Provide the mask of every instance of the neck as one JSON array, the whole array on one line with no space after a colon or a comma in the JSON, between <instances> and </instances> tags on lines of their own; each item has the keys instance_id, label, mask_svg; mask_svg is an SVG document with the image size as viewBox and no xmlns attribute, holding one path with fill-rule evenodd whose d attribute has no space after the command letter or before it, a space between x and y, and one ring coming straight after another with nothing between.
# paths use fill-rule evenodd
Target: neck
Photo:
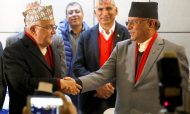
<instances>
[{"instance_id":1,"label":"neck","mask_svg":"<svg viewBox=\"0 0 190 114\"><path fill-rule=\"evenodd\" d=\"M47 51L47 47L41 48L39 47L41 52L42 52L43 55L45 55Z\"/></svg>"},{"instance_id":2,"label":"neck","mask_svg":"<svg viewBox=\"0 0 190 114\"><path fill-rule=\"evenodd\" d=\"M79 26L75 26L71 27L73 32L78 35L81 33L83 26L81 25Z\"/></svg>"},{"instance_id":3,"label":"neck","mask_svg":"<svg viewBox=\"0 0 190 114\"><path fill-rule=\"evenodd\" d=\"M113 25L113 23L111 24L103 25L99 25L105 30L106 34L109 34L110 31L109 31Z\"/></svg>"},{"instance_id":4,"label":"neck","mask_svg":"<svg viewBox=\"0 0 190 114\"><path fill-rule=\"evenodd\" d=\"M153 30L149 30L146 35L143 36L147 36L143 38L145 39L142 39L136 42L141 43L142 43L149 39L149 38L153 37L153 35L158 31L151 29Z\"/></svg>"}]
</instances>

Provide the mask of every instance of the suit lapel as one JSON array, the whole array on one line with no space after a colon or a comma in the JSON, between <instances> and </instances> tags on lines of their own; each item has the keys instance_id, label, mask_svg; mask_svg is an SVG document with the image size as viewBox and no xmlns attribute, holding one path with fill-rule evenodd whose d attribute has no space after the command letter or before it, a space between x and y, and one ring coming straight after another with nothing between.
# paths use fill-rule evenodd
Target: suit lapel
<instances>
[{"instance_id":1,"label":"suit lapel","mask_svg":"<svg viewBox=\"0 0 190 114\"><path fill-rule=\"evenodd\" d=\"M92 47L93 51L92 49L93 53L95 53L94 56L95 54L96 64L97 62L99 66L99 47L98 43L99 45L98 41L99 35L98 37L99 34L98 25L96 25L93 30L92 35L91 33L92 37L91 35L92 39L91 41L93 41L88 45L93 45L93 49Z\"/></svg>"},{"instance_id":2,"label":"suit lapel","mask_svg":"<svg viewBox=\"0 0 190 114\"><path fill-rule=\"evenodd\" d=\"M130 49L128 49L127 58L128 58L130 59L126 61L128 61L126 64L128 65L125 65L130 67L127 69L130 75L128 76L128 80L131 82L135 82L135 75L136 69L135 71L136 64L135 63L136 59L135 61L136 56L135 58L136 46L136 44L133 40L131 46L130 44L128 48Z\"/></svg>"},{"instance_id":3,"label":"suit lapel","mask_svg":"<svg viewBox=\"0 0 190 114\"><path fill-rule=\"evenodd\" d=\"M36 45L32 40L29 40L31 39L26 36L25 35L23 39L21 39L21 40L25 46L27 49L28 47L28 49L30 52L31 53L44 65L46 66L44 67L48 67L47 68L51 73L52 71L52 70L49 66L44 57L37 46Z\"/></svg>"},{"instance_id":4,"label":"suit lapel","mask_svg":"<svg viewBox=\"0 0 190 114\"><path fill-rule=\"evenodd\" d=\"M54 71L54 74L56 74L55 70L56 72L58 68L62 66L60 66L60 61L61 57L58 53L57 49L55 48L58 48L52 45L51 47L52 49L52 57L54 64L54 66L52 70Z\"/></svg>"},{"instance_id":5,"label":"suit lapel","mask_svg":"<svg viewBox=\"0 0 190 114\"><path fill-rule=\"evenodd\" d=\"M157 38L154 43L151 49L146 62L143 70L141 74L139 79L136 84L137 85L147 76L150 70L153 66L160 54L163 48L163 41L162 40Z\"/></svg>"},{"instance_id":6,"label":"suit lapel","mask_svg":"<svg viewBox=\"0 0 190 114\"><path fill-rule=\"evenodd\" d=\"M116 22L115 26L114 37L114 42L113 47L115 47L117 42L122 40L123 34L125 34L121 31L119 26L117 22Z\"/></svg>"}]
</instances>

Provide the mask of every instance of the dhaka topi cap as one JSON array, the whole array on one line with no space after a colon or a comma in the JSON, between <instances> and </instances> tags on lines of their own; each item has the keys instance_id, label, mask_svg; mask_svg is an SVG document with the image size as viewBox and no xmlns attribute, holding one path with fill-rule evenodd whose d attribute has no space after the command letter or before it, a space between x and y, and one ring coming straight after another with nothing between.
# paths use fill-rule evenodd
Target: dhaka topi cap
<instances>
[{"instance_id":1,"label":"dhaka topi cap","mask_svg":"<svg viewBox=\"0 0 190 114\"><path fill-rule=\"evenodd\" d=\"M41 6L39 3L35 2L36 3L31 3L28 5L27 6L26 11L23 12L25 23L27 25L28 25L41 20L50 20L54 19L53 14L53 10L51 5L45 6Z\"/></svg>"},{"instance_id":2,"label":"dhaka topi cap","mask_svg":"<svg viewBox=\"0 0 190 114\"><path fill-rule=\"evenodd\" d=\"M134 17L143 18L158 19L158 3L156 2L132 2L130 11L129 12L128 18L129 17Z\"/></svg>"}]
</instances>

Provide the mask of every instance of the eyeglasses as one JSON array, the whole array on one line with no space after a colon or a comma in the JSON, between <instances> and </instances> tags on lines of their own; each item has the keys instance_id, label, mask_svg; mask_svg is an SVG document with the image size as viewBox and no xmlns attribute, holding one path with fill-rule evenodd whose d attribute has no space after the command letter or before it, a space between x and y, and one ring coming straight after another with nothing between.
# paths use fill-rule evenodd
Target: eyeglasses
<instances>
[{"instance_id":1,"label":"eyeglasses","mask_svg":"<svg viewBox=\"0 0 190 114\"><path fill-rule=\"evenodd\" d=\"M132 25L136 25L140 24L144 21L148 21L148 19L143 19L145 20L130 20L125 23L127 25L125 26Z\"/></svg>"},{"instance_id":2,"label":"eyeglasses","mask_svg":"<svg viewBox=\"0 0 190 114\"><path fill-rule=\"evenodd\" d=\"M48 26L34 25L42 28L43 28L50 31L51 30L56 30L57 28L57 26L55 25L46 25Z\"/></svg>"}]
</instances>

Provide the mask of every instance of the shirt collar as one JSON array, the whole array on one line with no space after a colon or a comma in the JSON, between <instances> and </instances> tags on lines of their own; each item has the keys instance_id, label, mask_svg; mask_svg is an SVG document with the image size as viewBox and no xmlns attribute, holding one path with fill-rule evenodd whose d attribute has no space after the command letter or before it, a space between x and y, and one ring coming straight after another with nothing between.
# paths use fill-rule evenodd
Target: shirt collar
<instances>
[{"instance_id":1,"label":"shirt collar","mask_svg":"<svg viewBox=\"0 0 190 114\"><path fill-rule=\"evenodd\" d=\"M100 25L99 23L99 32L102 33L105 39L108 40L111 34L114 32L115 28L115 20L112 26L109 31L109 35L108 33L107 35L105 31Z\"/></svg>"},{"instance_id":2,"label":"shirt collar","mask_svg":"<svg viewBox=\"0 0 190 114\"><path fill-rule=\"evenodd\" d=\"M73 32L72 31L72 29L70 25L69 26L69 33ZM85 29L85 28L82 23L83 28L82 26L82 31L86 30Z\"/></svg>"},{"instance_id":3,"label":"shirt collar","mask_svg":"<svg viewBox=\"0 0 190 114\"><path fill-rule=\"evenodd\" d=\"M137 49L141 52L144 52L146 49L151 39L150 37L149 39L148 39L142 43L138 43L139 47L139 49Z\"/></svg>"},{"instance_id":4,"label":"shirt collar","mask_svg":"<svg viewBox=\"0 0 190 114\"><path fill-rule=\"evenodd\" d=\"M115 20L112 26L109 31L109 34L113 33L115 29ZM106 34L105 30L100 26L100 23L99 26L99 30L102 34Z\"/></svg>"}]
</instances>

